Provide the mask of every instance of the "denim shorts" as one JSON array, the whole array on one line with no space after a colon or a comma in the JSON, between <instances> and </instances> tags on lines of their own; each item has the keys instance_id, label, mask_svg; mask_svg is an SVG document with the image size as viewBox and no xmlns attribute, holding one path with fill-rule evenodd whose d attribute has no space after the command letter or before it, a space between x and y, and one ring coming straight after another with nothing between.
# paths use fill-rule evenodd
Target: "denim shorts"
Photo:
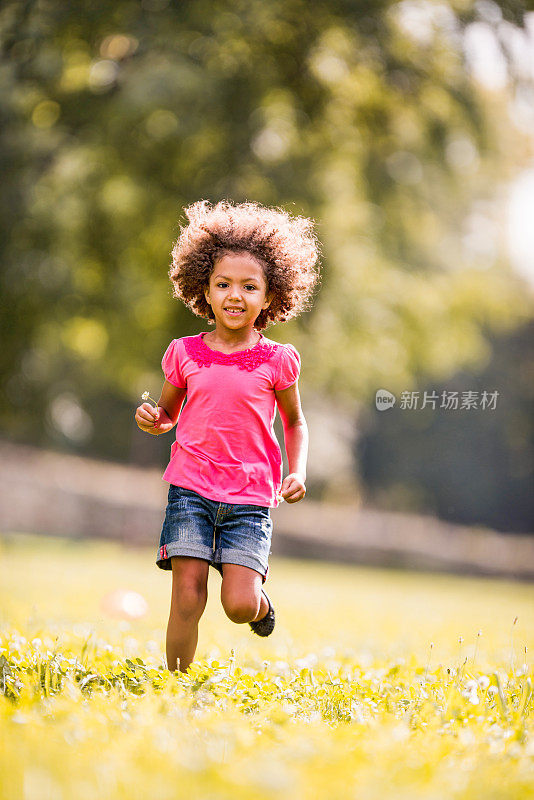
<instances>
[{"instance_id":1,"label":"denim shorts","mask_svg":"<svg viewBox=\"0 0 534 800\"><path fill-rule=\"evenodd\" d=\"M188 556L206 560L215 568L221 571L221 564L228 563L241 565L254 569L262 575L262 584L267 578L272 532L272 523L269 506L232 504L207 499L192 490L170 484L166 512L161 534L156 563L162 569L171 571L171 556Z\"/></svg>"}]
</instances>

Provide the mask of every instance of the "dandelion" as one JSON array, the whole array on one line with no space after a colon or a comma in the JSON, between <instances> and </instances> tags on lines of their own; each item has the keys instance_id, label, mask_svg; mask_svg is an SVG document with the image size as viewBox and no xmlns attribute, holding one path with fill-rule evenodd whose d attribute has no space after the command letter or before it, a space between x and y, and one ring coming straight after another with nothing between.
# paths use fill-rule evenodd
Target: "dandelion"
<instances>
[{"instance_id":1,"label":"dandelion","mask_svg":"<svg viewBox=\"0 0 534 800\"><path fill-rule=\"evenodd\" d=\"M483 691L487 690L490 685L490 681L488 677L485 675L481 675L478 679L478 683L481 690Z\"/></svg>"},{"instance_id":2,"label":"dandelion","mask_svg":"<svg viewBox=\"0 0 534 800\"><path fill-rule=\"evenodd\" d=\"M155 406L156 408L158 407L158 403L152 398L150 396L148 391L144 391L141 397L144 401L148 400L152 402Z\"/></svg>"},{"instance_id":3,"label":"dandelion","mask_svg":"<svg viewBox=\"0 0 534 800\"><path fill-rule=\"evenodd\" d=\"M476 705L479 703L478 692L477 693L478 685L476 680L468 680L465 685L465 692L463 695L471 704Z\"/></svg>"}]
</instances>

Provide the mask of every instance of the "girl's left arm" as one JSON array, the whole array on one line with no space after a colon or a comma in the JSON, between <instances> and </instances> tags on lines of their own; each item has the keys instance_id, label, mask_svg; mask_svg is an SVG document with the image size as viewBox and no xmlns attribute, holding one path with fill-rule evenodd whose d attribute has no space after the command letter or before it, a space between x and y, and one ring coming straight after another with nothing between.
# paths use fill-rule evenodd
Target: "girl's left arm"
<instances>
[{"instance_id":1,"label":"girl's left arm","mask_svg":"<svg viewBox=\"0 0 534 800\"><path fill-rule=\"evenodd\" d=\"M306 466L308 450L308 430L301 406L297 381L285 390L275 391L275 397L282 421L284 432L284 439L289 469L289 473L283 481L281 488L281 496L289 503L293 503L302 499L305 495Z\"/></svg>"}]
</instances>

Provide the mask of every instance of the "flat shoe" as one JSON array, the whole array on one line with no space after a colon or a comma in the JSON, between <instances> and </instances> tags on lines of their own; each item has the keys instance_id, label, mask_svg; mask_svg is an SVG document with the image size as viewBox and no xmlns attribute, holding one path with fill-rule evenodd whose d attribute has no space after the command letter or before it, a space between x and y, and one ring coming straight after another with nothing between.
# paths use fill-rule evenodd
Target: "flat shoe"
<instances>
[{"instance_id":1,"label":"flat shoe","mask_svg":"<svg viewBox=\"0 0 534 800\"><path fill-rule=\"evenodd\" d=\"M275 625L275 612L269 597L264 589L262 587L262 592L267 600L269 607L267 614L261 620L249 622L250 627L254 633L260 636L265 637L270 635L274 629Z\"/></svg>"}]
</instances>

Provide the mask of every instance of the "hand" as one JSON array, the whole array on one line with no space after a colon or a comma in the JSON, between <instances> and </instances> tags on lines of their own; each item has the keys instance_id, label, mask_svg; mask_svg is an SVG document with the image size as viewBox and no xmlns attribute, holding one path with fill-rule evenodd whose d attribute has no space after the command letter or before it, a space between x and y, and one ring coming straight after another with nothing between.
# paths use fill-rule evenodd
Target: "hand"
<instances>
[{"instance_id":1,"label":"hand","mask_svg":"<svg viewBox=\"0 0 534 800\"><path fill-rule=\"evenodd\" d=\"M303 475L295 472L290 474L283 480L279 495L288 503L295 503L302 499L306 495L305 479Z\"/></svg>"},{"instance_id":2,"label":"hand","mask_svg":"<svg viewBox=\"0 0 534 800\"><path fill-rule=\"evenodd\" d=\"M167 432L172 429L173 424L166 413L164 409L160 407L156 408L149 403L145 402L135 410L135 420L138 426L143 431L155 435Z\"/></svg>"}]
</instances>

